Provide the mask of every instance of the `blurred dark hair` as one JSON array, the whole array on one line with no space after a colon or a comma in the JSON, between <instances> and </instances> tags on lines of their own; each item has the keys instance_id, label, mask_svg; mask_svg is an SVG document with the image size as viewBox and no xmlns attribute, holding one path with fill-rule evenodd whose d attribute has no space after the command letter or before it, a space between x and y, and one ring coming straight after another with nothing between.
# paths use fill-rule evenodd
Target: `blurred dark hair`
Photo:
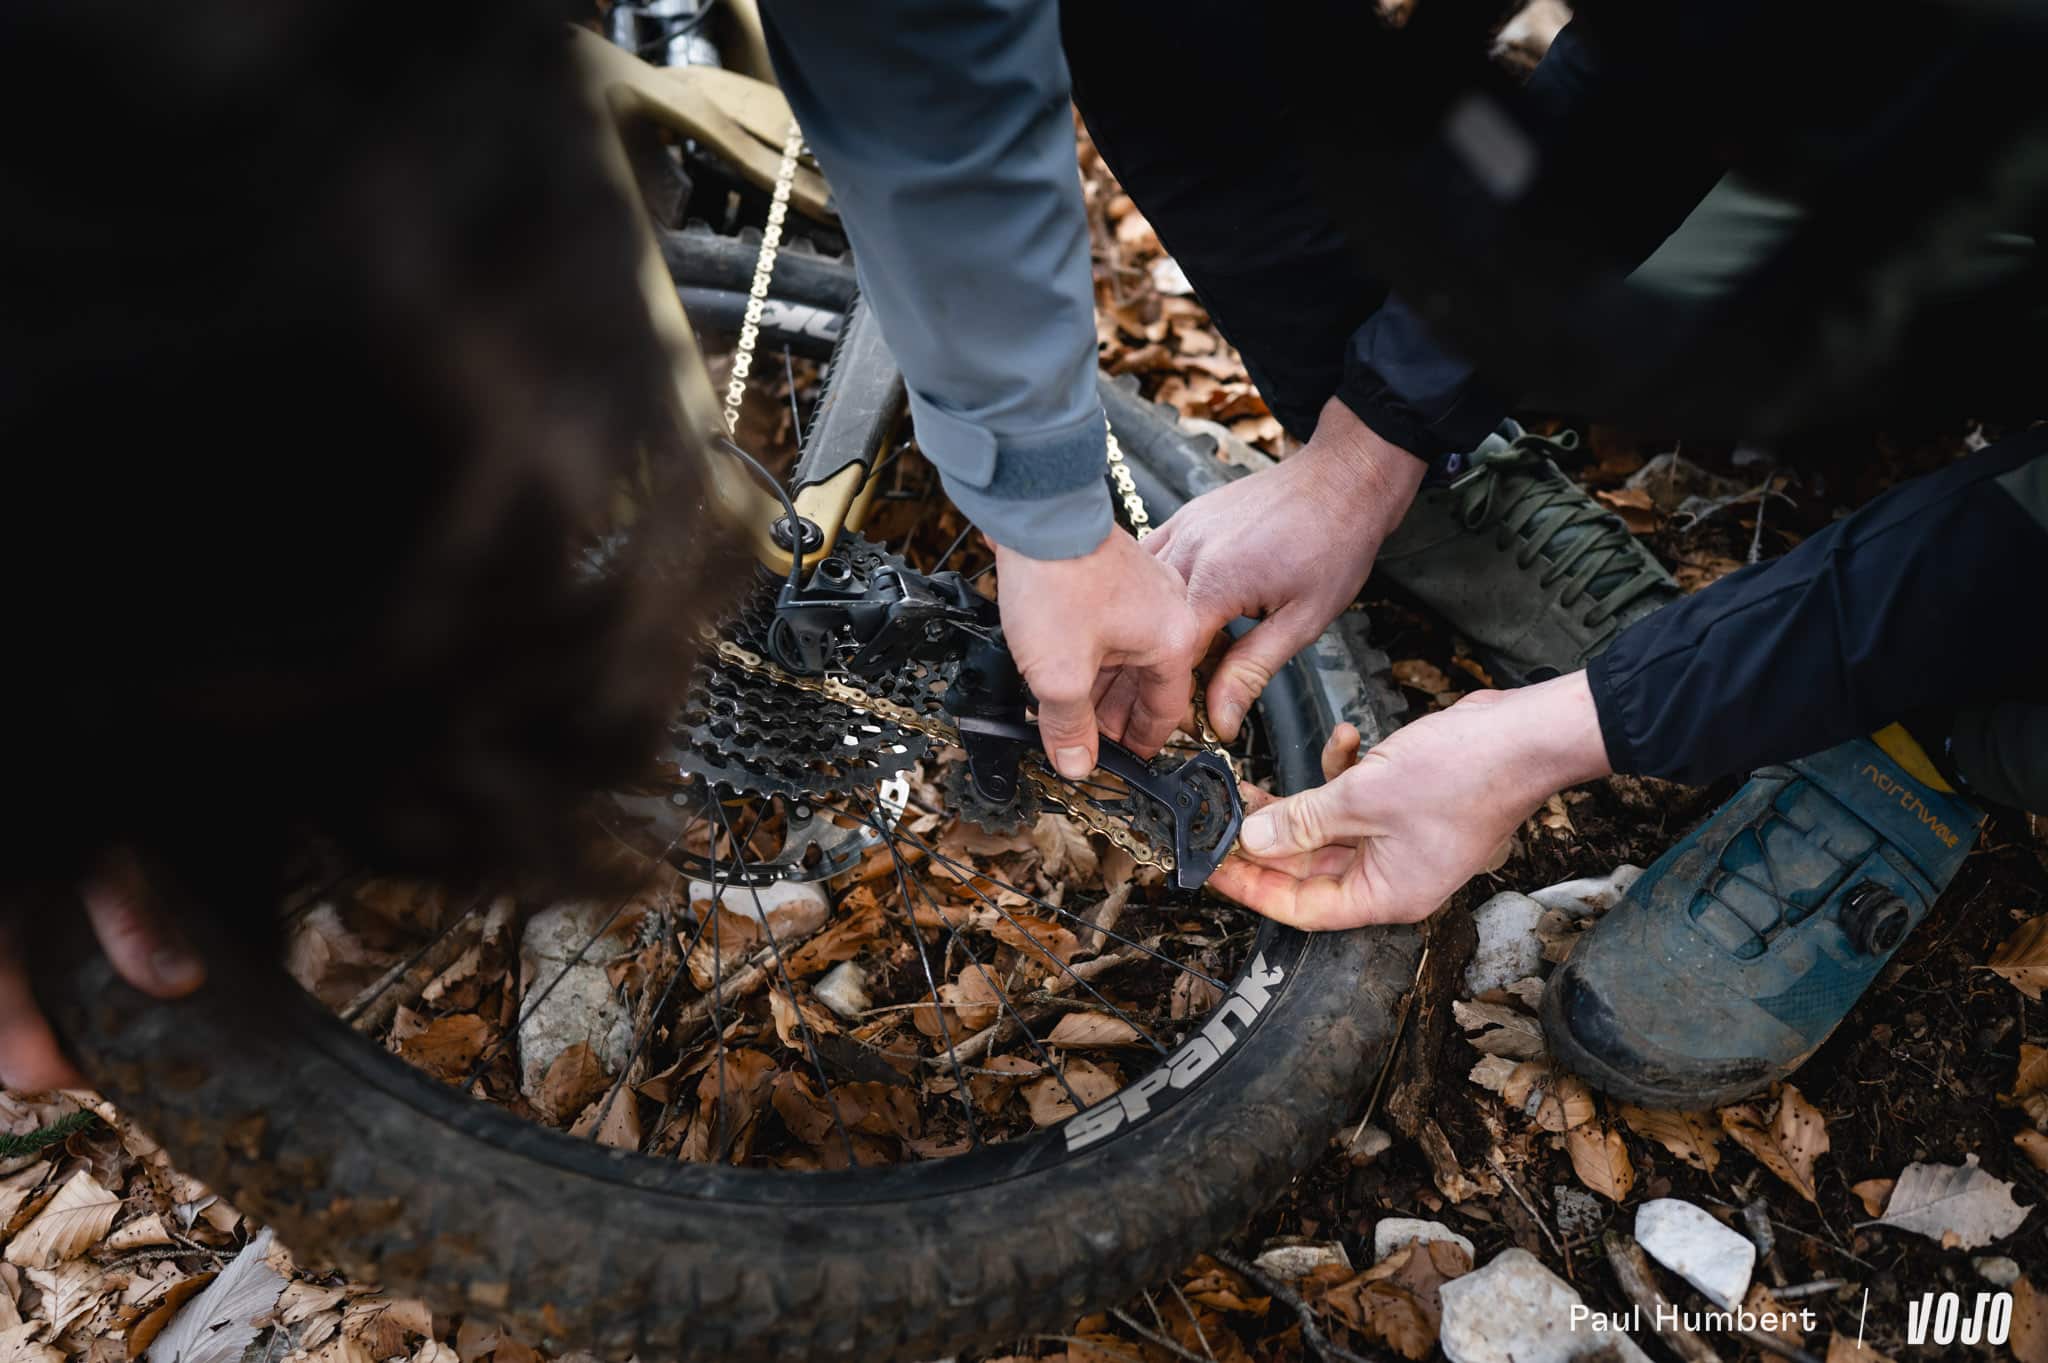
<instances>
[{"instance_id":1,"label":"blurred dark hair","mask_svg":"<svg viewBox=\"0 0 2048 1363\"><path fill-rule=\"evenodd\" d=\"M270 874L310 835L382 866L452 873L560 870L573 852L576 797L633 770L670 712L723 539L708 530L697 463L680 448L660 350L635 289L633 223L594 155L595 117L578 95L559 8L527 0L401 5L379 0L12 0L0 10L0 402L10 702L8 882L74 877L108 847L125 844L196 873ZM599 579L578 558L649 466L668 484L617 570Z\"/></svg>"}]
</instances>

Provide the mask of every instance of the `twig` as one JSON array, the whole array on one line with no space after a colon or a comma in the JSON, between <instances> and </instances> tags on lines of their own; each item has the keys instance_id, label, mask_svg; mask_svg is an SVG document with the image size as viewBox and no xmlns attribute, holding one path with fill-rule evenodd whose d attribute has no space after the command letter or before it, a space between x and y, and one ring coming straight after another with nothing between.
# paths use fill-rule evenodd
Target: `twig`
<instances>
[{"instance_id":1,"label":"twig","mask_svg":"<svg viewBox=\"0 0 2048 1363\"><path fill-rule=\"evenodd\" d=\"M1210 1363L1204 1357L1189 1350L1161 1334L1144 1326L1122 1308L1112 1308L1110 1314L1139 1337L1190 1363Z\"/></svg>"},{"instance_id":2,"label":"twig","mask_svg":"<svg viewBox=\"0 0 2048 1363\"><path fill-rule=\"evenodd\" d=\"M1169 1285L1188 1316L1207 1359L1213 1363L1215 1357L1196 1313L1178 1283L1169 1281Z\"/></svg>"},{"instance_id":3,"label":"twig","mask_svg":"<svg viewBox=\"0 0 2048 1363\"><path fill-rule=\"evenodd\" d=\"M1385 1057L1364 1111L1346 1146L1354 1146L1376 1110L1387 1079L1398 1057L1401 1043L1410 1015L1414 998L1428 960L1431 946L1425 942L1408 992L1404 995L1395 1033L1388 1046Z\"/></svg>"},{"instance_id":4,"label":"twig","mask_svg":"<svg viewBox=\"0 0 2048 1363\"><path fill-rule=\"evenodd\" d=\"M1072 973L1049 979L1040 992L1047 995L1060 994L1080 981L1091 981L1097 975L1140 958L1144 953L1135 948L1127 949L1068 967ZM986 1053L1015 1022L1010 1016L1003 1016L993 1023L961 1041L955 1049L959 1058L964 1061L974 1059Z\"/></svg>"},{"instance_id":5,"label":"twig","mask_svg":"<svg viewBox=\"0 0 2048 1363\"><path fill-rule=\"evenodd\" d=\"M1668 1317L1677 1319L1677 1307L1658 1287L1642 1251L1632 1238L1620 1232L1608 1231L1603 1236L1604 1248L1615 1278L1625 1293L1652 1322L1656 1332L1685 1363L1721 1363L1719 1356L1705 1340L1681 1324L1665 1325L1658 1323Z\"/></svg>"},{"instance_id":6,"label":"twig","mask_svg":"<svg viewBox=\"0 0 2048 1363\"><path fill-rule=\"evenodd\" d=\"M1383 1363L1382 1359L1349 1351L1330 1340L1317 1323L1314 1311L1297 1293L1230 1251L1218 1249L1211 1252L1211 1256L1293 1310L1300 1323L1304 1344L1318 1356L1341 1363Z\"/></svg>"},{"instance_id":7,"label":"twig","mask_svg":"<svg viewBox=\"0 0 2048 1363\"><path fill-rule=\"evenodd\" d=\"M1771 1294L1779 1301L1796 1300L1832 1292L1848 1285L1848 1280L1841 1278L1823 1278L1801 1284L1771 1288Z\"/></svg>"},{"instance_id":8,"label":"twig","mask_svg":"<svg viewBox=\"0 0 2048 1363\"><path fill-rule=\"evenodd\" d=\"M1545 1218L1493 1153L1489 1151L1487 1158L1489 1165L1516 1199L1530 1215L1542 1232L1546 1240L1562 1261L1567 1258L1563 1246Z\"/></svg>"}]
</instances>

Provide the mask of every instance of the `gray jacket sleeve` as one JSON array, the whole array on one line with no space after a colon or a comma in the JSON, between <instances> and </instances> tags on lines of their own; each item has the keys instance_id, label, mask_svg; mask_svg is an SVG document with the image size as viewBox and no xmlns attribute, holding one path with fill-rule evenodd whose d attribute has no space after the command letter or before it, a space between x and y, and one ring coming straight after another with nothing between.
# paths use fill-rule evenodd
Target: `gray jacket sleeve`
<instances>
[{"instance_id":1,"label":"gray jacket sleeve","mask_svg":"<svg viewBox=\"0 0 2048 1363\"><path fill-rule=\"evenodd\" d=\"M762 9L777 75L832 188L854 254L863 293L905 375L917 437L957 506L996 542L1037 559L1076 557L1098 546L1113 525L1105 474L1106 422L1096 391L1096 340L1088 237L1055 0L767 0Z\"/></svg>"}]
</instances>

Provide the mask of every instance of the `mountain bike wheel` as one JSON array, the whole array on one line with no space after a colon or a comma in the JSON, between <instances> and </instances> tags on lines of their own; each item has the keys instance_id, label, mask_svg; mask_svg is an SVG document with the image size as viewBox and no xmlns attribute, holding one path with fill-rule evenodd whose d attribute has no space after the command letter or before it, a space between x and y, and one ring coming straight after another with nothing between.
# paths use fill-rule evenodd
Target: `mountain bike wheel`
<instances>
[{"instance_id":1,"label":"mountain bike wheel","mask_svg":"<svg viewBox=\"0 0 2048 1363\"><path fill-rule=\"evenodd\" d=\"M1183 1021L1144 1017L1157 1057L1138 1054L1107 1097L1077 1092L1075 1051L1045 1048L1046 1027L997 988L996 1033L1015 1023L1015 1052L1065 1089L1075 1114L1042 1128L1007 1132L980 1117L951 1035L918 1063L958 1078L967 1147L877 1169L834 1097L861 1087L829 1074L778 946L767 985L771 1013L778 973L835 1126L810 1164L829 1164L844 1137L843 1168L733 1167L726 1077L736 1028L766 1025L710 1009L718 1100L707 1097L712 1068L697 1073L700 1113L714 1113L710 1159L692 1160L616 1148L534 1123L403 1063L292 985L273 959L251 960L217 927L197 926L212 967L209 985L191 999L165 1004L136 995L91 957L45 981L51 1012L100 1089L163 1143L180 1165L278 1232L304 1257L424 1299L437 1310L500 1319L535 1343L622 1356L740 1359L837 1354L867 1358L931 1358L975 1341L1063 1325L1085 1309L1123 1298L1236 1228L1321 1148L1382 1059L1418 947L1410 928L1314 935L1247 919L1227 972L1178 937L1145 939L1128 923L1093 994L1115 1012L1113 970L1172 970L1215 991ZM1254 717L1273 786L1285 792L1314 783L1321 740L1339 719L1378 735L1393 722L1371 682L1386 666L1356 633L1336 628L1270 686ZM1128 458L1155 521L1218 476L1221 464L1128 389L1110 388ZM916 896L899 860L892 880L908 946L922 905L938 915L931 947L962 945L942 908ZM386 974L417 992L415 964L484 905L438 916L434 936ZM1078 919L1072 908L987 877L988 915L1009 917L995 896L1015 893L1047 922ZM875 820L891 851L944 860L942 844ZM734 834L720 787L707 785L706 808L732 847L751 850L753 833ZM1167 923L1223 911L1169 895L1152 909ZM568 972L536 975L517 999L520 1021ZM654 1108L625 1070L604 1101ZM752 1123L798 1121L760 1095ZM623 898L576 952L580 960L619 916ZM931 984L933 1015L966 1020ZM699 914L693 944L724 918L715 909ZM719 875L719 833L708 833L709 874ZM667 985L684 980L682 950ZM649 1017L664 1018L665 988Z\"/></svg>"}]
</instances>

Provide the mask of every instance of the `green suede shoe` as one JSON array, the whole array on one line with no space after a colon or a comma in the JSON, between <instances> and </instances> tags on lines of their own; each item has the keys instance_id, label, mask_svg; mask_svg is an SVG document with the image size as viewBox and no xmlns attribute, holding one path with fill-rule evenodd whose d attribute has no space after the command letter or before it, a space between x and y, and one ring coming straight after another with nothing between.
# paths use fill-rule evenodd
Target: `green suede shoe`
<instances>
[{"instance_id":1,"label":"green suede shoe","mask_svg":"<svg viewBox=\"0 0 2048 1363\"><path fill-rule=\"evenodd\" d=\"M1501 685L1521 685L1581 669L1625 627L1681 594L1674 580L1613 512L1603 507L1558 468L1553 458L1577 448L1577 436L1568 432L1556 438L1527 434L1511 421L1477 450L1455 461L1447 479L1426 484L1403 521L1382 547L1373 570L1416 596L1470 640Z\"/></svg>"}]
</instances>

